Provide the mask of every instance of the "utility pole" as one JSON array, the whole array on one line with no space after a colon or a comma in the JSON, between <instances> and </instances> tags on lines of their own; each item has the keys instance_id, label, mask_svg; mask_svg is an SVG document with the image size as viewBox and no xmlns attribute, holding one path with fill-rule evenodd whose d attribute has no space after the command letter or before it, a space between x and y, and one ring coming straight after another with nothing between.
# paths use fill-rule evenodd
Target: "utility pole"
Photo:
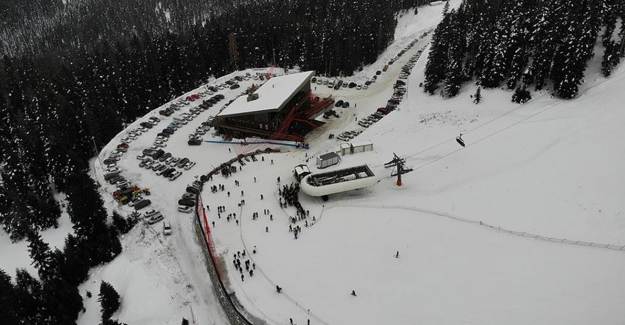
<instances>
[{"instance_id":1,"label":"utility pole","mask_svg":"<svg viewBox=\"0 0 625 325\"><path fill-rule=\"evenodd\" d=\"M394 153L393 154L394 156L392 160L384 164L385 169L386 168L391 168L396 167L396 171L390 175L393 176L397 176L397 180L396 185L398 186L402 186L402 182L401 175L411 172L413 169L405 167L405 159L398 156Z\"/></svg>"}]
</instances>

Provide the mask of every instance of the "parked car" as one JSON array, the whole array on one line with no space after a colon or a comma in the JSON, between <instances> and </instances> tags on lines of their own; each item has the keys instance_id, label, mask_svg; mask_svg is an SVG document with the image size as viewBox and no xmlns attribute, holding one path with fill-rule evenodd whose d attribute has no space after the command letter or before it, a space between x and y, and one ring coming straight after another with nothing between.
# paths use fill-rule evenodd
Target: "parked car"
<instances>
[{"instance_id":1,"label":"parked car","mask_svg":"<svg viewBox=\"0 0 625 325\"><path fill-rule=\"evenodd\" d=\"M188 140L188 145L200 145L202 144L202 140L194 137Z\"/></svg>"},{"instance_id":2,"label":"parked car","mask_svg":"<svg viewBox=\"0 0 625 325\"><path fill-rule=\"evenodd\" d=\"M179 205L178 207L178 211L184 213L191 213L193 211L193 207L191 206Z\"/></svg>"},{"instance_id":3,"label":"parked car","mask_svg":"<svg viewBox=\"0 0 625 325\"><path fill-rule=\"evenodd\" d=\"M178 202L179 205L182 206L194 207L195 205L195 201L190 199L180 199Z\"/></svg>"},{"instance_id":4,"label":"parked car","mask_svg":"<svg viewBox=\"0 0 625 325\"><path fill-rule=\"evenodd\" d=\"M182 173L181 171L177 171L173 173L169 178L170 181L173 181L177 179Z\"/></svg>"},{"instance_id":5,"label":"parked car","mask_svg":"<svg viewBox=\"0 0 625 325\"><path fill-rule=\"evenodd\" d=\"M164 219L164 217L163 215L159 213L159 214L153 216L146 219L146 222L151 225L152 225Z\"/></svg>"},{"instance_id":6,"label":"parked car","mask_svg":"<svg viewBox=\"0 0 625 325\"><path fill-rule=\"evenodd\" d=\"M152 202L148 199L144 199L140 201L135 203L134 206L135 210L139 210L144 208L150 205L151 203Z\"/></svg>"},{"instance_id":7,"label":"parked car","mask_svg":"<svg viewBox=\"0 0 625 325\"><path fill-rule=\"evenodd\" d=\"M191 162L191 161L187 163L184 167L185 170L189 170L193 167L194 167L196 163L195 162Z\"/></svg>"},{"instance_id":8,"label":"parked car","mask_svg":"<svg viewBox=\"0 0 625 325\"><path fill-rule=\"evenodd\" d=\"M155 209L151 209L147 211L143 214L144 219L145 218L147 218L160 213L160 212Z\"/></svg>"},{"instance_id":9,"label":"parked car","mask_svg":"<svg viewBox=\"0 0 625 325\"><path fill-rule=\"evenodd\" d=\"M171 225L169 222L165 221L163 224L163 235L168 236L172 234L172 230Z\"/></svg>"}]
</instances>

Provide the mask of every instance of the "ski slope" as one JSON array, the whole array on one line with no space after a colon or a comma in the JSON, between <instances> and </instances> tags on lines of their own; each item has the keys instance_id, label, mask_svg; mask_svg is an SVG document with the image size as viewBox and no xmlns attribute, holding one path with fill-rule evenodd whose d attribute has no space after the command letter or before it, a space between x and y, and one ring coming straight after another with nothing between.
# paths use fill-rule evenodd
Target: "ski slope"
<instances>
[{"instance_id":1,"label":"ski slope","mask_svg":"<svg viewBox=\"0 0 625 325\"><path fill-rule=\"evenodd\" d=\"M350 101L351 105L306 138L311 147L306 151L277 145L259 144L249 145L206 143L194 148L186 145L187 135L223 104L206 111L172 136L166 150L199 163L172 183L138 166L135 156L153 140L161 125L139 137L119 164L124 176L152 190L151 200L173 225L173 236L162 236L160 223L153 226L139 224L123 238L124 252L111 263L91 271L89 280L79 288L96 294L100 279L111 282L122 296L122 309L112 317L131 324L179 324L182 316L197 324L227 324L226 318L214 295L191 215L177 212L175 204L189 182L238 154L268 147L281 148L283 153L260 155L257 162L249 161L229 179L218 175L204 187L202 198L207 210L215 247L224 262L228 289L233 291L237 301L251 314L269 324L331 324L622 324L625 319L622 309L625 299L625 251L569 244L578 240L621 247L625 244L625 150L619 141L625 113L622 108L625 70L622 65L608 80L599 76L596 61L591 63L581 97L568 101L551 98L548 93L533 93L534 99L522 106L510 102L511 93L500 89L482 90L483 102L476 106L469 97L476 89L469 84L453 99L425 95L417 85L422 81L427 51L420 57L408 81L408 92L399 108L359 134L355 141L372 140L375 150L343 157L336 169L367 163L381 179L372 188L331 196L327 202L300 194L300 201L310 216L293 224L294 207L280 208L278 187L293 182L292 167L307 162L314 173L314 156L336 149L339 143L328 135L360 128L356 122L386 104L402 65L420 49L427 47L430 36L425 36L367 90L312 88L315 93ZM380 69L397 51L435 26L443 6L421 7L418 14L406 13L399 21L396 40L376 62L348 79L362 82ZM391 159L393 153L403 156L414 171L404 176L404 186L398 188L383 164ZM99 306L95 298L85 299L86 309L78 324L93 324L99 320ZM232 255L245 250L255 275L235 270ZM130 213L111 199L112 187L105 185L102 190L107 208ZM227 102L252 83L245 81L237 91L223 90ZM102 167L96 158L93 163L94 177L102 182ZM122 133L99 154L102 159L114 148ZM454 139L462 131L467 147L459 148ZM210 193L210 185L224 184L226 190ZM288 225L303 228L296 240ZM214 80L215 84L231 78L236 73ZM204 140L219 140L208 133ZM217 206L224 206L225 211L217 214ZM545 238L567 240L556 243Z\"/></svg>"}]
</instances>

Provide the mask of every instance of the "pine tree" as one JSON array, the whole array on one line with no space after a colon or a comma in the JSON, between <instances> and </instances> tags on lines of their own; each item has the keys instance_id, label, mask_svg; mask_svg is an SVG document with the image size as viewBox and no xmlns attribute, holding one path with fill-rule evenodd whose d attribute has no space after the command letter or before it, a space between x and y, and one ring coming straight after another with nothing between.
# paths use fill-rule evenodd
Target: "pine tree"
<instances>
[{"instance_id":1,"label":"pine tree","mask_svg":"<svg viewBox=\"0 0 625 325\"><path fill-rule=\"evenodd\" d=\"M32 264L37 268L39 275L41 279L47 279L53 276L53 260L50 249L48 244L44 242L39 234L35 231L30 231L27 238L29 243L28 245L29 249L29 253L32 260Z\"/></svg>"},{"instance_id":2,"label":"pine tree","mask_svg":"<svg viewBox=\"0 0 625 325\"><path fill-rule=\"evenodd\" d=\"M476 92L473 97L473 101L475 104L479 104L480 103L482 98L481 93L481 87L478 87L476 91Z\"/></svg>"},{"instance_id":3,"label":"pine tree","mask_svg":"<svg viewBox=\"0 0 625 325\"><path fill-rule=\"evenodd\" d=\"M443 11L443 15L446 15L449 11L449 9L450 5L449 0L446 0L444 6Z\"/></svg>"},{"instance_id":4,"label":"pine tree","mask_svg":"<svg viewBox=\"0 0 625 325\"><path fill-rule=\"evenodd\" d=\"M112 285L106 282L102 281L100 286L100 290L98 300L101 303L102 321L105 322L109 320L113 313L117 311L120 306L120 296L115 290Z\"/></svg>"},{"instance_id":5,"label":"pine tree","mask_svg":"<svg viewBox=\"0 0 625 325\"><path fill-rule=\"evenodd\" d=\"M16 297L14 289L10 276L5 273L1 268L0 271L0 324L4 324L9 325L18 324L19 322L18 313L17 315Z\"/></svg>"},{"instance_id":6,"label":"pine tree","mask_svg":"<svg viewBox=\"0 0 625 325\"><path fill-rule=\"evenodd\" d=\"M445 16L442 21L437 27L432 38L431 45L425 72L424 91L433 94L439 86L439 83L444 80L447 72L449 45L448 40L448 31L450 27L453 14Z\"/></svg>"}]
</instances>

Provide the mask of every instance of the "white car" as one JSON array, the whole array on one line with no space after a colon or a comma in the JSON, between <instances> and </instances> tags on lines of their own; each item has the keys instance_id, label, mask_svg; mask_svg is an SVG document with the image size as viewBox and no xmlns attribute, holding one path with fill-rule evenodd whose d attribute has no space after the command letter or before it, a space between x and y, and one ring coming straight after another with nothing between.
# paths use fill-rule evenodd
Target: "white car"
<instances>
[{"instance_id":1,"label":"white car","mask_svg":"<svg viewBox=\"0 0 625 325\"><path fill-rule=\"evenodd\" d=\"M171 224L167 221L166 220L163 224L163 235L168 236L172 234L172 229Z\"/></svg>"},{"instance_id":2,"label":"white car","mask_svg":"<svg viewBox=\"0 0 625 325\"><path fill-rule=\"evenodd\" d=\"M151 225L156 223L164 219L164 216L160 213L158 213L146 219L145 219L147 223Z\"/></svg>"},{"instance_id":3,"label":"white car","mask_svg":"<svg viewBox=\"0 0 625 325\"><path fill-rule=\"evenodd\" d=\"M186 170L190 170L193 166L194 167L196 163L194 162L189 162L185 165L184 169Z\"/></svg>"},{"instance_id":4,"label":"white car","mask_svg":"<svg viewBox=\"0 0 625 325\"><path fill-rule=\"evenodd\" d=\"M148 218L159 213L160 213L160 212L154 209L149 209L151 210L146 211L143 216L144 218Z\"/></svg>"},{"instance_id":5,"label":"white car","mask_svg":"<svg viewBox=\"0 0 625 325\"><path fill-rule=\"evenodd\" d=\"M177 171L173 173L172 176L170 176L169 180L172 181L176 180L182 173L181 171Z\"/></svg>"},{"instance_id":6,"label":"white car","mask_svg":"<svg viewBox=\"0 0 625 325\"><path fill-rule=\"evenodd\" d=\"M180 205L179 207L178 205L178 211L184 213L191 213L193 211L193 207L188 206L184 206Z\"/></svg>"},{"instance_id":7,"label":"white car","mask_svg":"<svg viewBox=\"0 0 625 325\"><path fill-rule=\"evenodd\" d=\"M111 173L120 171L118 167L109 167L111 168L107 168L106 171L107 173Z\"/></svg>"}]
</instances>

